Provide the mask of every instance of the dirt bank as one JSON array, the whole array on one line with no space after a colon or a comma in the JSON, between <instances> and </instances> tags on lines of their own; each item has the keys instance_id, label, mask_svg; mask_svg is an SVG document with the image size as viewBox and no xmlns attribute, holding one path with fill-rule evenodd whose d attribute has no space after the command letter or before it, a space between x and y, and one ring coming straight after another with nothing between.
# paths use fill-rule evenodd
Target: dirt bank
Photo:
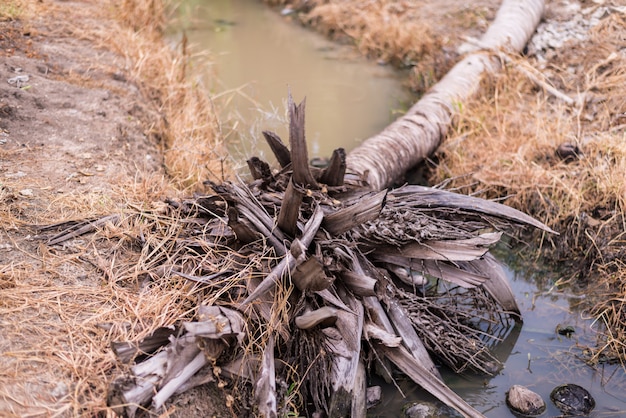
<instances>
[{"instance_id":1,"label":"dirt bank","mask_svg":"<svg viewBox=\"0 0 626 418\"><path fill-rule=\"evenodd\" d=\"M44 241L63 227L43 231L35 226L60 222L69 227L74 219L82 220L121 210L129 204L148 205L176 192L172 187L201 176L183 152L164 152L169 131L163 127L166 116L173 130L185 125L167 113L173 99L182 111L187 103L195 101L205 104L192 93L181 94L181 82L169 84L141 73L150 69L148 59L138 63L131 54L154 41L152 34L133 31L122 19L132 12L121 2L76 2L59 1L41 2L15 0L0 4L0 301L0 320L3 337L0 341L0 416L93 416L106 409L106 389L117 364L109 350L111 340L137 336L181 313L175 307L172 313L161 302L172 297L153 294L138 295L136 286L104 282L102 266L96 264L115 245L102 238L95 243L79 239L65 246L47 247ZM224 402L195 401L192 406L185 396L177 399L179 413L189 417L205 402L203 416L224 415ZM160 70L178 68L166 45L156 43L140 53L161 59ZM199 399L216 399L215 388L205 387L195 393ZM194 138L194 130L186 126L187 138ZM122 54L119 47L130 39L135 45L126 45ZM208 148L217 147L212 139ZM166 181L166 170L172 175Z\"/></svg>"}]
</instances>

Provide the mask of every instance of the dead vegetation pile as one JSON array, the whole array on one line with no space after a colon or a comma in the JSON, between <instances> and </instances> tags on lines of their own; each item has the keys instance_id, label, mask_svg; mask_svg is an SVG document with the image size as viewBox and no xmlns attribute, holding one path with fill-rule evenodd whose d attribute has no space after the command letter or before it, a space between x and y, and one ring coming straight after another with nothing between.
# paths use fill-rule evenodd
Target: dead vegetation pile
<instances>
[{"instance_id":1,"label":"dead vegetation pile","mask_svg":"<svg viewBox=\"0 0 626 418\"><path fill-rule=\"evenodd\" d=\"M549 20L540 26L538 35L531 42L528 56L518 57L497 52L505 65L505 72L486 78L478 98L459 107L456 124L447 141L433 160L431 181L489 199L507 199L507 204L528 212L560 232L560 236L547 238L541 247L548 262L567 266L562 284L570 283L587 292L593 291L597 305L589 304L588 311L597 318L600 341L591 360L606 359L625 361L626 314L622 305L625 284L624 247L626 185L625 181L626 59L624 54L625 10L617 1L585 6L571 3L568 10L579 10L574 16L560 17L548 9ZM398 64L417 65L412 69L411 84L416 91L424 91L444 74L458 55L448 40L423 20L424 10L417 2L368 1L355 3L342 1L304 2L286 0L267 3L284 5L298 12L301 21L334 38L354 43L363 54ZM466 14L474 25L490 15L488 11L482 16ZM409 41L403 30L421 35ZM426 51L430 57L411 55L415 51ZM367 9L376 13L359 13Z\"/></svg>"},{"instance_id":2,"label":"dead vegetation pile","mask_svg":"<svg viewBox=\"0 0 626 418\"><path fill-rule=\"evenodd\" d=\"M271 417L283 415L365 416L366 370L370 376L376 368L385 379L393 380L392 364L442 401L467 416L483 416L445 386L430 355L459 372L470 370L492 376L501 366L490 350L507 335L520 313L503 270L487 250L500 239L503 230L530 225L551 233L547 227L520 212L492 202L417 185L371 193L360 177L346 172L345 152L336 150L327 169L309 168L304 135L304 103L297 106L290 101L290 149L271 132L263 132L280 164L280 172L271 171L268 164L255 157L248 160L252 182L206 183L212 192L191 199L170 200L162 212L140 211L123 220L108 218L124 231L123 242L106 262L108 281L126 281L145 290L176 282L191 290L178 303L187 307L187 314L169 323L169 327L143 339L119 341L113 345L121 361L127 362L130 372L114 381L108 403L118 412L132 417L144 406L158 412L172 394L212 380L236 388L231 403L237 413ZM118 266L120 255L135 252L138 263ZM59 243L76 237L74 231L64 231L49 242ZM255 402L248 404L245 395L251 387Z\"/></svg>"}]
</instances>

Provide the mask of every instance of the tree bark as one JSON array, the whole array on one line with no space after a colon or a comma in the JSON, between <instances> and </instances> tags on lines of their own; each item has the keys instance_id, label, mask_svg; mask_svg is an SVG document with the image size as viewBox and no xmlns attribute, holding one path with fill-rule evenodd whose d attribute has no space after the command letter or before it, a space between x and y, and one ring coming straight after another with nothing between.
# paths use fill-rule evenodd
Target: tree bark
<instances>
[{"instance_id":1,"label":"tree bark","mask_svg":"<svg viewBox=\"0 0 626 418\"><path fill-rule=\"evenodd\" d=\"M402 117L352 151L347 157L347 171L360 174L365 177L372 189L381 190L391 185L403 176L405 172L423 160L438 148L451 124L453 111L476 92L481 78L485 71L497 71L500 66L500 61L496 55L478 51L469 55L458 63L426 94ZM496 50L502 48L518 52L522 50L533 33L542 16L544 8L544 0L504 0L492 24L479 43L486 48Z\"/></svg>"}]
</instances>

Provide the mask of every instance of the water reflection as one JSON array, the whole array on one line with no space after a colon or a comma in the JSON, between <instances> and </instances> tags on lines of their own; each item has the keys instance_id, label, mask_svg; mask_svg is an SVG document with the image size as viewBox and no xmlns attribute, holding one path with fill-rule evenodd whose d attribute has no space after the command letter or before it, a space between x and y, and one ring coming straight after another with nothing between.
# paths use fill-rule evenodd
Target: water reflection
<instances>
[{"instance_id":1,"label":"water reflection","mask_svg":"<svg viewBox=\"0 0 626 418\"><path fill-rule=\"evenodd\" d=\"M361 141L378 132L393 120L393 109L397 109L410 100L410 95L401 85L401 76L388 67L382 67L358 57L351 48L338 46L319 35L297 25L288 23L275 11L254 0L186 0L181 7L181 21L191 45L196 45L195 50L209 49L215 61L211 70L207 72L204 82L214 94L228 98L227 114L222 114L222 120L238 121L237 132L242 134L246 142L239 143L234 148L244 161L252 153L259 154L256 142L250 138L261 140L260 130L274 130L287 142L284 100L290 87L297 103L307 96L307 136L310 157L328 157L334 149L341 146L349 151Z\"/></svg>"}]
</instances>

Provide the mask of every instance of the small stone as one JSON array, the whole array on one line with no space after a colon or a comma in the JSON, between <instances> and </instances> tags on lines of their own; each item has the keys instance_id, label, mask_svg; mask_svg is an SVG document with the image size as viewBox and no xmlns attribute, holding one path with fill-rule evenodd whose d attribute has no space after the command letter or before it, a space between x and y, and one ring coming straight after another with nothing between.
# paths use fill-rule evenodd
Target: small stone
<instances>
[{"instance_id":1,"label":"small stone","mask_svg":"<svg viewBox=\"0 0 626 418\"><path fill-rule=\"evenodd\" d=\"M550 397L553 403L566 415L588 415L595 407L595 400L587 390L582 387L575 384L565 384L556 387L551 393Z\"/></svg>"},{"instance_id":2,"label":"small stone","mask_svg":"<svg viewBox=\"0 0 626 418\"><path fill-rule=\"evenodd\" d=\"M373 407L379 403L381 403L380 402L382 398L382 390L380 386L370 386L372 387L367 387L366 392L366 404L368 409Z\"/></svg>"},{"instance_id":3,"label":"small stone","mask_svg":"<svg viewBox=\"0 0 626 418\"><path fill-rule=\"evenodd\" d=\"M64 397L69 394L69 389L67 385L63 382L59 382L51 392L51 394L54 398L59 399Z\"/></svg>"},{"instance_id":4,"label":"small stone","mask_svg":"<svg viewBox=\"0 0 626 418\"><path fill-rule=\"evenodd\" d=\"M404 411L404 417L409 418L429 418L433 417L436 412L437 408L433 405L428 403L413 403L405 406Z\"/></svg>"},{"instance_id":5,"label":"small stone","mask_svg":"<svg viewBox=\"0 0 626 418\"><path fill-rule=\"evenodd\" d=\"M32 197L34 194L32 190L33 189L22 189L24 190L20 190L19 193L21 196L28 197Z\"/></svg>"},{"instance_id":6,"label":"small stone","mask_svg":"<svg viewBox=\"0 0 626 418\"><path fill-rule=\"evenodd\" d=\"M556 155L562 160L567 163L572 162L581 158L583 154L579 147L572 143L566 142L559 145L556 150Z\"/></svg>"},{"instance_id":7,"label":"small stone","mask_svg":"<svg viewBox=\"0 0 626 418\"><path fill-rule=\"evenodd\" d=\"M543 399L539 395L525 387L520 385L513 385L507 393L506 401L509 408L515 413L530 416L537 416L543 413L546 409L546 405Z\"/></svg>"}]
</instances>

